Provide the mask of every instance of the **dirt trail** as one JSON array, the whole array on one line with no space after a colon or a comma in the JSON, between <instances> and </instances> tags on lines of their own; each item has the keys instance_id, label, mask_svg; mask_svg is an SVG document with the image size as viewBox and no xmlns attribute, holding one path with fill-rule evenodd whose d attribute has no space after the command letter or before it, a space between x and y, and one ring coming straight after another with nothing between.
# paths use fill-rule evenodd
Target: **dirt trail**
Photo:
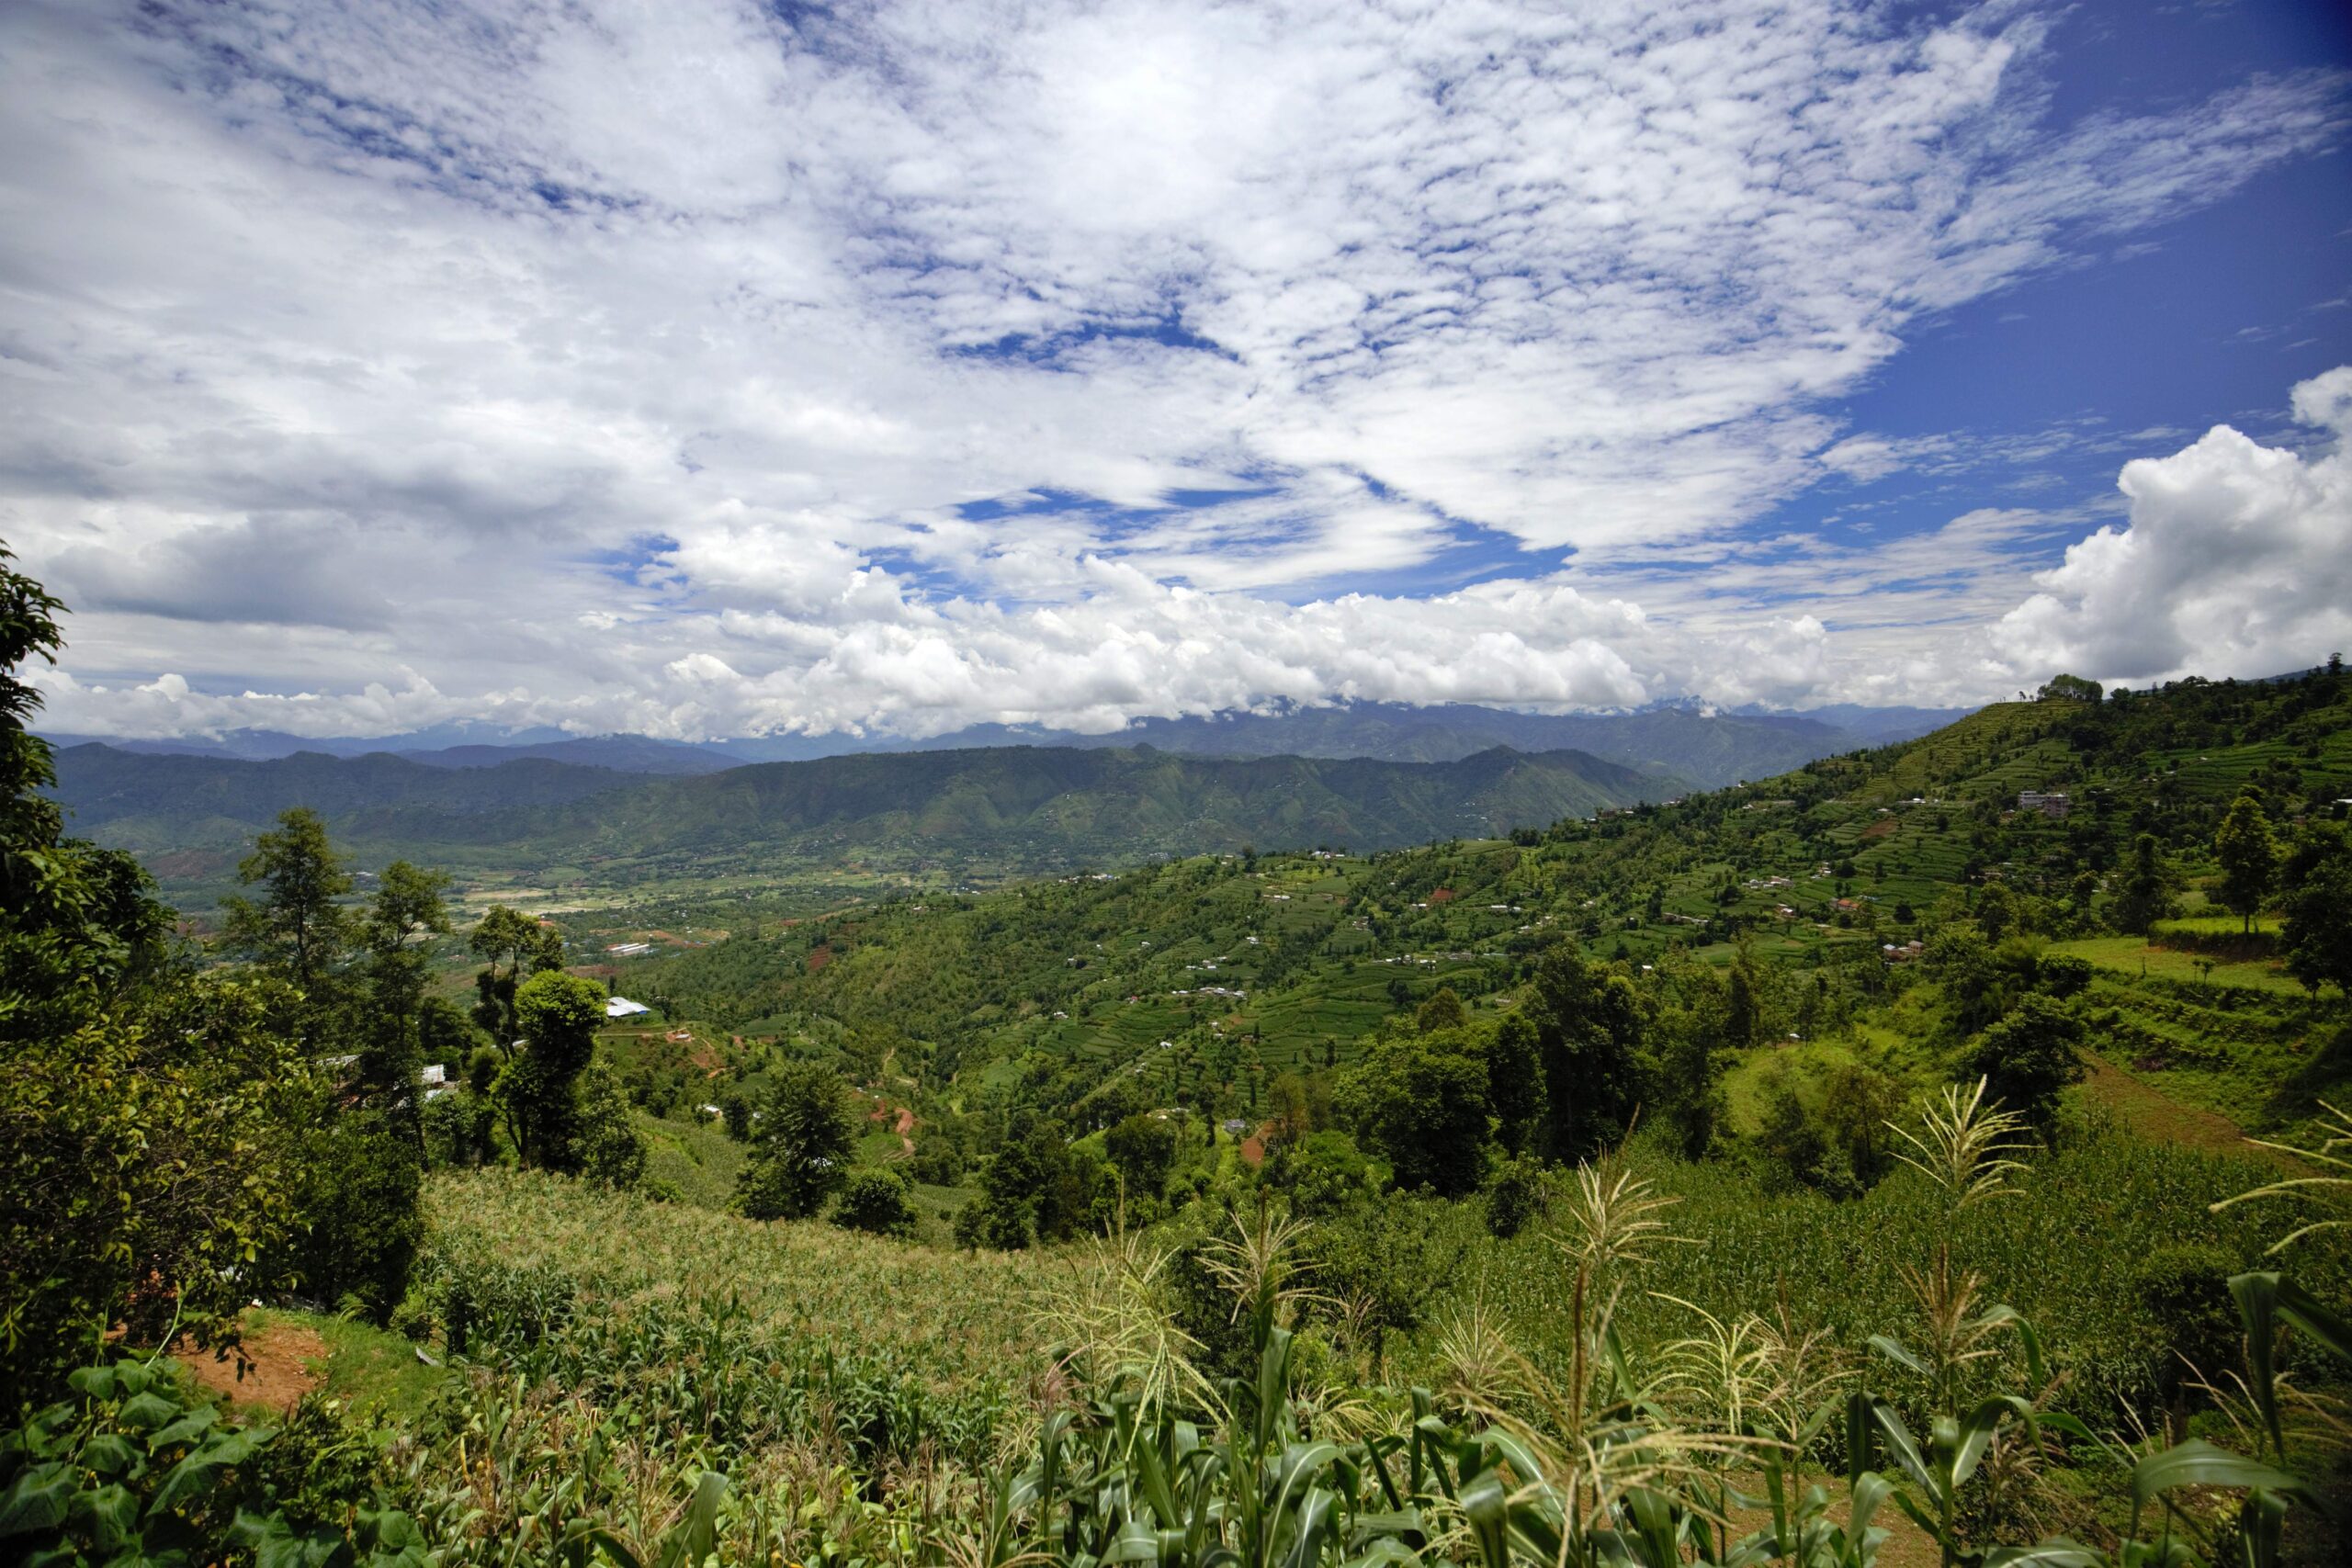
<instances>
[{"instance_id":1,"label":"dirt trail","mask_svg":"<svg viewBox=\"0 0 2352 1568\"><path fill-rule=\"evenodd\" d=\"M185 1341L173 1352L201 1387L241 1406L283 1414L322 1381L318 1370L327 1359L328 1348L322 1337L311 1328L281 1324L260 1326L245 1334L241 1350L204 1351Z\"/></svg>"}]
</instances>

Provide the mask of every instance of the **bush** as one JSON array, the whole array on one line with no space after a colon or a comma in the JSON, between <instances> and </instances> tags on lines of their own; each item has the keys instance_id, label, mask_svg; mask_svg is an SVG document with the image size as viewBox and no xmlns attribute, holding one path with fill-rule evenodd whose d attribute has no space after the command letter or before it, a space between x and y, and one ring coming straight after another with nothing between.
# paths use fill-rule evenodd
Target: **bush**
<instances>
[{"instance_id":1,"label":"bush","mask_svg":"<svg viewBox=\"0 0 2352 1568\"><path fill-rule=\"evenodd\" d=\"M1501 1239L1514 1236L1544 1214L1548 1205L1548 1190L1541 1165L1532 1158L1522 1157L1502 1162L1487 1191L1487 1221L1489 1233Z\"/></svg>"},{"instance_id":2,"label":"bush","mask_svg":"<svg viewBox=\"0 0 2352 1568\"><path fill-rule=\"evenodd\" d=\"M352 1109L312 1133L300 1198L303 1228L294 1241L290 1259L304 1294L322 1302L355 1305L368 1318L381 1324L406 1292L410 1272L424 1234L416 1200L423 1177L423 1159L415 1143L382 1111Z\"/></svg>"},{"instance_id":3,"label":"bush","mask_svg":"<svg viewBox=\"0 0 2352 1568\"><path fill-rule=\"evenodd\" d=\"M879 1235L902 1235L911 1232L916 1219L905 1181L893 1171L869 1168L854 1173L843 1187L833 1214L833 1223L843 1227Z\"/></svg>"},{"instance_id":4,"label":"bush","mask_svg":"<svg viewBox=\"0 0 2352 1568\"><path fill-rule=\"evenodd\" d=\"M776 1073L758 1125L757 1156L739 1179L738 1207L749 1217L761 1220L812 1217L846 1179L850 1154L856 1136L856 1125L839 1078L830 1069L811 1062L788 1063Z\"/></svg>"}]
</instances>

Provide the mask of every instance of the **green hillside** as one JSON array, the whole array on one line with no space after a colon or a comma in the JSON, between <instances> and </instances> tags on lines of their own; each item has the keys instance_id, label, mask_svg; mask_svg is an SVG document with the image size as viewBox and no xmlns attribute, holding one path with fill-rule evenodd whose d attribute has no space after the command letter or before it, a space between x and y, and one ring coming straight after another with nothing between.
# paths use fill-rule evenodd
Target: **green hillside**
<instances>
[{"instance_id":1,"label":"green hillside","mask_svg":"<svg viewBox=\"0 0 2352 1568\"><path fill-rule=\"evenodd\" d=\"M1121 1073L1163 1097L1181 1088L1246 1113L1274 1074L1351 1059L1383 1019L1445 986L1467 998L1510 998L1538 952L1564 936L1598 962L1724 964L1740 942L1784 974L1785 1021L1804 1032L1891 1004L1922 968L1909 945L1968 917L1995 887L2004 935L2093 964L2096 1050L2249 1127L2294 1123L2352 1069L2327 1048L2341 1008L2289 978L2261 935L2231 963L2199 964L2173 922L2135 937L2112 930L2119 882L2137 833L2155 834L2185 910L2201 908L2221 808L2247 782L2265 786L2278 818L2328 818L2352 788L2352 706L2339 677L2268 685L2188 684L2092 705L2064 702L1997 705L1917 741L1817 761L1765 784L1555 825L1519 842L1470 837L1373 855L1228 855L974 897L910 898L819 924L769 927L653 966L629 983L665 998L675 1012L738 1026L768 1017L823 1015L924 1054L940 1086L984 1067L984 1082L1046 1106L1075 1104ZM2027 788L2069 792L2064 820L2016 807Z\"/></svg>"}]
</instances>

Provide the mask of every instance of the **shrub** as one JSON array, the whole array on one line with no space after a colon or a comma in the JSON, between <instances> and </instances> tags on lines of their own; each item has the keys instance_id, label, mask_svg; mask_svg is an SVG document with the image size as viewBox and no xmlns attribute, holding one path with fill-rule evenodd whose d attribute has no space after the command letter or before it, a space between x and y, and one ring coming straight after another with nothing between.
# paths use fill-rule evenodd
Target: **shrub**
<instances>
[{"instance_id":1,"label":"shrub","mask_svg":"<svg viewBox=\"0 0 2352 1568\"><path fill-rule=\"evenodd\" d=\"M1489 1233L1501 1239L1514 1236L1544 1213L1549 1195L1540 1162L1524 1156L1501 1163L1487 1191L1487 1221Z\"/></svg>"},{"instance_id":2,"label":"shrub","mask_svg":"<svg viewBox=\"0 0 2352 1568\"><path fill-rule=\"evenodd\" d=\"M916 1220L906 1182L893 1171L870 1168L854 1172L846 1182L834 1210L833 1223L843 1227L881 1235L902 1235L911 1231Z\"/></svg>"}]
</instances>

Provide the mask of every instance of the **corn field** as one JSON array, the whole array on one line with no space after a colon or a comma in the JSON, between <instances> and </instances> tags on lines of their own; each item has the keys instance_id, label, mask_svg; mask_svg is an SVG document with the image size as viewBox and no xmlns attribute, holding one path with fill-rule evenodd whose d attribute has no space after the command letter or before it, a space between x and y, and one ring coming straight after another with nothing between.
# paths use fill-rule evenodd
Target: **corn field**
<instances>
[{"instance_id":1,"label":"corn field","mask_svg":"<svg viewBox=\"0 0 2352 1568\"><path fill-rule=\"evenodd\" d=\"M1069 1252L965 1258L813 1226L767 1226L595 1193L561 1179L472 1174L436 1178L424 1295L455 1377L381 1458L380 1506L351 1512L345 1533L300 1535L240 1509L235 1528L259 1562L680 1567L709 1562L844 1568L1013 1568L1151 1563L1170 1568L1873 1568L1898 1526L1949 1567L2152 1568L2276 1563L2324 1500L2308 1481L2352 1435L2339 1404L2306 1386L2352 1362L2352 1328L2274 1258L2229 1280L2246 1333L2244 1368L2207 1368L2231 1445L2135 1426L2102 1340L2051 1332L2012 1300L2084 1301L2088 1285L2035 1280L2032 1256L2078 1228L2121 1223L2143 1177L2122 1154L2007 1165L2000 1117L1956 1097L1920 1132L1918 1168L1886 1203L1724 1230L1703 1180L1677 1190L1623 1154L1571 1173L1540 1234L1483 1260L1406 1347L1380 1346L1319 1273L1313 1231L1270 1208L1233 1214L1195 1258L1250 1354L1248 1376L1215 1376L1173 1300L1175 1240L1148 1233ZM7 1443L0 1524L135 1519L139 1505L103 1465L181 1476L231 1442L122 1378L82 1382L114 1394L48 1412ZM2052 1527L2048 1474L2059 1468L2113 1506ZM2104 1210L2081 1189L2111 1180Z\"/></svg>"}]
</instances>

